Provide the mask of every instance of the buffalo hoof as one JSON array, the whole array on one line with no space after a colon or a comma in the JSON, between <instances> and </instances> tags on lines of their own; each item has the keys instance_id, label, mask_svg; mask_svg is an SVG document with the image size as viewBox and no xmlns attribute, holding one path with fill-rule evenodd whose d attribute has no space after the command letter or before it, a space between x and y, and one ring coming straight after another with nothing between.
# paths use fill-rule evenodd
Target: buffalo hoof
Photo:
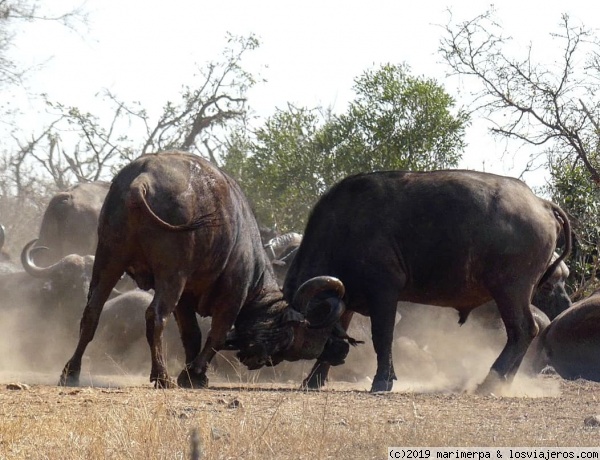
<instances>
[{"instance_id":1,"label":"buffalo hoof","mask_svg":"<svg viewBox=\"0 0 600 460\"><path fill-rule=\"evenodd\" d=\"M303 380L300 390L311 390L315 391L319 390L324 386L326 381L320 374L314 374Z\"/></svg>"},{"instance_id":2,"label":"buffalo hoof","mask_svg":"<svg viewBox=\"0 0 600 460\"><path fill-rule=\"evenodd\" d=\"M504 390L510 386L510 383L504 378L494 371L490 371L490 372L484 381L476 388L475 393L479 395L501 394L503 390Z\"/></svg>"},{"instance_id":3,"label":"buffalo hoof","mask_svg":"<svg viewBox=\"0 0 600 460\"><path fill-rule=\"evenodd\" d=\"M79 386L79 371L69 370L68 365L63 371L60 377L58 384L60 386L76 387Z\"/></svg>"},{"instance_id":4,"label":"buffalo hoof","mask_svg":"<svg viewBox=\"0 0 600 460\"><path fill-rule=\"evenodd\" d=\"M382 380L374 380L370 391L372 393L385 392L390 392L393 386L393 379L392 381Z\"/></svg>"},{"instance_id":5,"label":"buffalo hoof","mask_svg":"<svg viewBox=\"0 0 600 460\"><path fill-rule=\"evenodd\" d=\"M169 377L165 375L165 376L158 377L154 378L151 378L150 381L154 383L154 387L157 389L170 389L177 388L177 384L174 380Z\"/></svg>"},{"instance_id":6,"label":"buffalo hoof","mask_svg":"<svg viewBox=\"0 0 600 460\"><path fill-rule=\"evenodd\" d=\"M197 389L208 388L208 378L204 373L198 374L185 368L179 375L177 379L177 383L180 387L184 388Z\"/></svg>"}]
</instances>

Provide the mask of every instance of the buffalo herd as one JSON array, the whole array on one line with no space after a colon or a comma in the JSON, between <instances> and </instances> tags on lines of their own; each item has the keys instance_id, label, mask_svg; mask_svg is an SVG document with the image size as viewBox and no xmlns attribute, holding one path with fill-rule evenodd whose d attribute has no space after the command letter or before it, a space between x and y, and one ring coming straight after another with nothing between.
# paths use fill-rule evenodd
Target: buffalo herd
<instances>
[{"instance_id":1,"label":"buffalo herd","mask_svg":"<svg viewBox=\"0 0 600 460\"><path fill-rule=\"evenodd\" d=\"M572 305L565 284L569 271L565 262L571 250L571 229L568 217L557 205L538 197L520 180L487 173L463 170L422 172L384 171L350 175L330 188L312 208L303 233L275 234L259 226L250 203L235 180L209 162L197 156L177 151L143 155L120 170L110 182L81 183L51 198L41 221L38 237L24 247L18 264L1 248L8 236L0 225L0 306L3 317L28 309L23 323L15 327L34 332L40 347L55 334L65 334L76 348L60 374L59 385L79 385L84 353L95 363L107 358L118 363L129 349L145 347L145 352L122 365L130 369L144 368L150 356L150 381L158 388L208 386L207 372L214 357L231 349L241 364L251 370L299 360L315 360L300 388L319 389L326 383L331 366L343 365L352 347L360 345L350 325L354 316L370 318L368 330L376 356L376 371L371 384L371 392L391 391L396 375L392 353L394 338L410 336L411 322L421 314L419 304L453 308L461 325L471 318L485 328L504 331L506 341L477 390L488 393L509 385L519 369L534 374L551 367L565 379L583 378L600 381L600 291ZM183 368L175 379L167 371L174 356Z\"/></svg>"}]
</instances>

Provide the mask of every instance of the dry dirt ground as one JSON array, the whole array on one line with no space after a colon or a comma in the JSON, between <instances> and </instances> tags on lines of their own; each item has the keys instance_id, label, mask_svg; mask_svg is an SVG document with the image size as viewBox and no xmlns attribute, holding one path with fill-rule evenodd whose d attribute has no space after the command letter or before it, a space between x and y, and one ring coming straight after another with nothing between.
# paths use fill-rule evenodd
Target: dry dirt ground
<instances>
[{"instance_id":1,"label":"dry dirt ground","mask_svg":"<svg viewBox=\"0 0 600 460\"><path fill-rule=\"evenodd\" d=\"M299 392L295 384L212 381L208 390L155 390L140 377L97 377L95 387L66 388L47 384L34 384L21 388L8 384L0 385L0 459L86 459L99 458L120 459L131 458L190 459L194 444L201 454L198 458L305 459L337 458L386 459L388 446L600 446L600 427L586 426L585 418L600 414L600 384L586 381L567 382L555 376L541 376L536 379L517 379L511 396L482 396L461 392L421 392L398 385L399 390L386 394L371 395L367 390L367 383L332 382L323 392Z\"/></svg>"},{"instance_id":2,"label":"dry dirt ground","mask_svg":"<svg viewBox=\"0 0 600 460\"><path fill-rule=\"evenodd\" d=\"M56 336L41 337L41 342L31 340L36 334L24 333L0 336L0 459L329 459L385 459L390 446L460 446L513 447L600 446L600 427L585 425L586 418L600 414L600 384L586 381L567 382L554 375L526 376L520 374L506 394L480 396L471 391L482 381L506 338L469 322L458 328L455 312L437 308L429 316L419 313L419 324L406 315L406 327L394 344L395 368L399 378L392 393L373 395L368 392L375 369L375 358L365 326L357 322L351 334L368 342L350 351L347 363L332 370L332 380L320 393L297 390L312 363L298 362L252 372L239 368L229 354L218 358L219 367L209 371L210 387L205 390L154 390L148 382L149 356L147 344L140 342L131 356L101 356L107 344L93 343L83 363L81 388L56 387L60 370L75 347L72 338L61 344ZM182 367L176 359L168 367L175 376Z\"/></svg>"}]
</instances>

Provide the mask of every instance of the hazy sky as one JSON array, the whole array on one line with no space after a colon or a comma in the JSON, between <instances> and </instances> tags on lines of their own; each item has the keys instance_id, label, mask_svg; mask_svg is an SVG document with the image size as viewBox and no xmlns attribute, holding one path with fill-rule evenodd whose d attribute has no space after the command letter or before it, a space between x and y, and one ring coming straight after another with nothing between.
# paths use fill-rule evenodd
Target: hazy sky
<instances>
[{"instance_id":1,"label":"hazy sky","mask_svg":"<svg viewBox=\"0 0 600 460\"><path fill-rule=\"evenodd\" d=\"M26 62L37 62L49 56L55 56L29 83L34 90L47 92L53 99L92 111L95 94L103 88L109 88L123 100L138 100L146 107L157 110L169 99L175 99L182 84L189 83L197 67L210 60L218 59L224 47L227 31L237 35L256 34L262 42L260 48L250 54L244 66L268 80L250 92L250 105L261 116L270 116L276 107L284 108L288 101L300 106L332 106L340 113L352 97L351 87L354 79L367 69L385 63L409 63L413 73L438 79L452 96L457 94L456 82L445 78L446 67L437 53L442 31L440 25L447 24L449 8L456 20L470 19L489 8L489 4L472 0L403 2L399 0L344 1L336 0L271 1L249 0L227 0L211 1L173 0L166 2L131 0L88 0L83 7L89 12L89 30L80 36L66 31L53 24L32 26L18 37L15 53ZM574 21L581 21L589 28L600 27L600 3L578 0L568 2L529 0L506 0L493 5L506 33L525 45L532 41L535 53L552 53L550 33L558 30L561 14L568 13ZM480 121L467 132L468 146L462 166L518 176L522 165L508 158L499 159L503 147L495 145ZM70 0L53 0L53 8L69 8L77 3ZM538 183L541 178L525 175L527 181Z\"/></svg>"}]
</instances>

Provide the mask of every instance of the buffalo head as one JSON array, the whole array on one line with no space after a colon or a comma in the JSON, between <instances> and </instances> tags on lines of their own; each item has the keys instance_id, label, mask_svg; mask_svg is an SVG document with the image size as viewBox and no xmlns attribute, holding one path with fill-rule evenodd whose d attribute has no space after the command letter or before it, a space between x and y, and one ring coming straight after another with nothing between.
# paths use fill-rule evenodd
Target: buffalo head
<instances>
[{"instance_id":1,"label":"buffalo head","mask_svg":"<svg viewBox=\"0 0 600 460\"><path fill-rule=\"evenodd\" d=\"M21 253L21 261L24 269L32 277L45 280L44 289L47 293L62 296L71 292L82 293L79 297L84 298L89 286L94 259L94 256L82 256L75 254L68 255L48 267L43 267L37 266L33 260L34 254L38 252L47 251L46 246L34 247L38 239L35 239L26 244Z\"/></svg>"},{"instance_id":2,"label":"buffalo head","mask_svg":"<svg viewBox=\"0 0 600 460\"><path fill-rule=\"evenodd\" d=\"M557 268L548 278L545 282L538 286L533 295L532 303L539 308L552 320L561 313L573 305L566 290L566 281L570 273L566 264L561 261ZM559 255L555 252L550 262L554 262Z\"/></svg>"},{"instance_id":3,"label":"buffalo head","mask_svg":"<svg viewBox=\"0 0 600 460\"><path fill-rule=\"evenodd\" d=\"M238 359L250 369L257 369L264 366L273 366L284 360L291 361L302 359L314 359L321 355L325 349L329 350L333 361L342 363L348 352L348 346L340 346L344 339L340 339L333 333L340 318L346 308L343 299L345 288L339 279L328 276L321 276L310 279L302 284L295 294L290 306L282 298L271 304L269 308L259 315L255 309L250 316L242 311L227 339L226 348L238 350ZM337 344L331 347L332 340Z\"/></svg>"}]
</instances>

